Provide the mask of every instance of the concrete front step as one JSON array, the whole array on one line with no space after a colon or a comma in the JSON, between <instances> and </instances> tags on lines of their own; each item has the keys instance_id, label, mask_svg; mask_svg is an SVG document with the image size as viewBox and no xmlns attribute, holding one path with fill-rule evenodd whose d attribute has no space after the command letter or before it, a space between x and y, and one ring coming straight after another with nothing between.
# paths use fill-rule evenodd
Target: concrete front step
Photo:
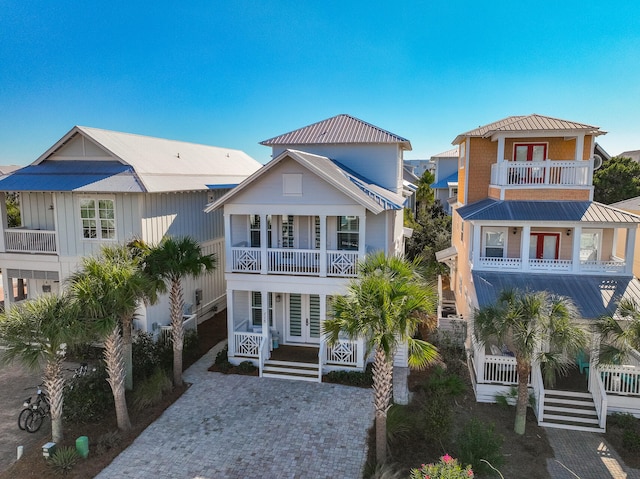
<instances>
[{"instance_id":1,"label":"concrete front step","mask_svg":"<svg viewBox=\"0 0 640 479\"><path fill-rule=\"evenodd\" d=\"M540 424L541 426L595 432L605 432L599 425L599 421L592 395L588 393L554 390L545 391L543 413Z\"/></svg>"}]
</instances>

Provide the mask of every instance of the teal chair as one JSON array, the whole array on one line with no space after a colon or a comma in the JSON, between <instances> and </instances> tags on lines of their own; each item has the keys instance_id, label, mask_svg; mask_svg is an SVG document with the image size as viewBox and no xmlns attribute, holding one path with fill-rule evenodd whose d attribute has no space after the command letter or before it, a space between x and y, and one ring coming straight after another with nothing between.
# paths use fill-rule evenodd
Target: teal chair
<instances>
[{"instance_id":1,"label":"teal chair","mask_svg":"<svg viewBox=\"0 0 640 479\"><path fill-rule=\"evenodd\" d=\"M580 350L577 355L576 358L576 363L579 368L580 374L586 373L588 375L590 363L589 359L585 352L582 350Z\"/></svg>"}]
</instances>

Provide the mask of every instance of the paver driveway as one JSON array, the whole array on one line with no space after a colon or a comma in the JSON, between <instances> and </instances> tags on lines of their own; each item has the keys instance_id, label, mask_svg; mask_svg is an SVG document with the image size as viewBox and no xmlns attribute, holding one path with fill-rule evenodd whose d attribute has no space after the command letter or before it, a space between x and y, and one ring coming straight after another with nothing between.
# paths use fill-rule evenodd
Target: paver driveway
<instances>
[{"instance_id":1,"label":"paver driveway","mask_svg":"<svg viewBox=\"0 0 640 479\"><path fill-rule=\"evenodd\" d=\"M372 390L335 385L211 373L205 370L212 364L217 348L210 352L185 372L185 380L193 384L188 391L108 466L97 478L167 478L214 479L256 477L264 478L361 478L366 456L367 429L373 425Z\"/></svg>"}]
</instances>

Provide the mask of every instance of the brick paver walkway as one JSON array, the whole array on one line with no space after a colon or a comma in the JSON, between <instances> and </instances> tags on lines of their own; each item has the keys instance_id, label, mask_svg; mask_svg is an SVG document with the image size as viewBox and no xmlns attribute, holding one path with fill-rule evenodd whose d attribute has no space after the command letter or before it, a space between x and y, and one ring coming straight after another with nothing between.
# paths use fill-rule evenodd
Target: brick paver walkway
<instances>
[{"instance_id":1,"label":"brick paver walkway","mask_svg":"<svg viewBox=\"0 0 640 479\"><path fill-rule=\"evenodd\" d=\"M547 437L555 453L555 459L548 459L547 468L551 479L640 479L640 471L627 467L615 451L608 445L601 434L578 431L573 431L554 428L546 428Z\"/></svg>"},{"instance_id":2,"label":"brick paver walkway","mask_svg":"<svg viewBox=\"0 0 640 479\"><path fill-rule=\"evenodd\" d=\"M193 384L180 399L149 427L99 475L97 479L122 478L222 479L250 477L271 478L361 478L366 456L367 429L373 425L373 410L371 390L335 385L211 373L206 370L212 363L219 345L185 372L185 380Z\"/></svg>"}]
</instances>

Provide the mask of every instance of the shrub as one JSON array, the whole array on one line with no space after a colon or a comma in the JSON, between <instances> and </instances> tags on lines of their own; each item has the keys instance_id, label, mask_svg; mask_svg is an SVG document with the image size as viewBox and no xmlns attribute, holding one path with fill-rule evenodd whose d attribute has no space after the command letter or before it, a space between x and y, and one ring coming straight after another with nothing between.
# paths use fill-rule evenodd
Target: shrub
<instances>
[{"instance_id":1,"label":"shrub","mask_svg":"<svg viewBox=\"0 0 640 479\"><path fill-rule=\"evenodd\" d=\"M331 371L326 376L328 382L340 384L365 388L372 387L373 383L372 365L368 364L365 372L355 371Z\"/></svg>"},{"instance_id":2,"label":"shrub","mask_svg":"<svg viewBox=\"0 0 640 479\"><path fill-rule=\"evenodd\" d=\"M199 358L199 343L197 331L193 330L185 331L183 349L183 359L189 362L193 361Z\"/></svg>"},{"instance_id":3,"label":"shrub","mask_svg":"<svg viewBox=\"0 0 640 479\"><path fill-rule=\"evenodd\" d=\"M121 439L122 438L118 430L105 433L98 437L96 446L96 450L99 455L115 447L120 443Z\"/></svg>"},{"instance_id":4,"label":"shrub","mask_svg":"<svg viewBox=\"0 0 640 479\"><path fill-rule=\"evenodd\" d=\"M501 453L503 437L494 432L494 424L484 424L477 419L473 418L464 425L456 440L458 448L458 455L463 462L472 465L473 469L480 473L488 473L492 470L490 466L481 460L487 461L498 468L504 463L504 458Z\"/></svg>"},{"instance_id":5,"label":"shrub","mask_svg":"<svg viewBox=\"0 0 640 479\"><path fill-rule=\"evenodd\" d=\"M639 425L639 421L632 414L628 413L613 413L608 417L607 421L607 425L624 429L634 429Z\"/></svg>"},{"instance_id":6,"label":"shrub","mask_svg":"<svg viewBox=\"0 0 640 479\"><path fill-rule=\"evenodd\" d=\"M496 394L495 397L496 403L500 406L504 407L515 406L517 402L518 394L517 388L512 386L506 393L500 394ZM533 392L530 392L528 399L528 406L536 410L536 400L535 396Z\"/></svg>"},{"instance_id":7,"label":"shrub","mask_svg":"<svg viewBox=\"0 0 640 479\"><path fill-rule=\"evenodd\" d=\"M425 440L429 443L434 443L437 441L446 441L450 436L453 420L453 411L450 398L446 394L435 393L427 397L423 403L421 410L421 424Z\"/></svg>"},{"instance_id":8,"label":"shrub","mask_svg":"<svg viewBox=\"0 0 640 479\"><path fill-rule=\"evenodd\" d=\"M114 409L113 393L107 381L107 374L104 365L100 364L86 375L70 379L64 393L63 413L65 420L70 422L87 423L91 423L99 421L108 415L113 413Z\"/></svg>"},{"instance_id":9,"label":"shrub","mask_svg":"<svg viewBox=\"0 0 640 479\"><path fill-rule=\"evenodd\" d=\"M134 338L132 344L132 354L134 367L133 374L134 384L152 375L158 366L159 360L159 348L151 333L139 332Z\"/></svg>"},{"instance_id":10,"label":"shrub","mask_svg":"<svg viewBox=\"0 0 640 479\"><path fill-rule=\"evenodd\" d=\"M622 442L623 447L627 450L631 452L636 452L640 451L640 435L637 430L633 429L625 429L623 433Z\"/></svg>"},{"instance_id":11,"label":"shrub","mask_svg":"<svg viewBox=\"0 0 640 479\"><path fill-rule=\"evenodd\" d=\"M438 463L423 464L420 469L412 469L410 477L412 479L422 479L426 478L435 479L468 479L474 477L474 473L470 465L469 465L464 468L458 463L458 461L447 454L444 454Z\"/></svg>"},{"instance_id":12,"label":"shrub","mask_svg":"<svg viewBox=\"0 0 640 479\"><path fill-rule=\"evenodd\" d=\"M436 367L430 376L426 384L427 391L435 394L439 394L447 396L458 396L465 392L466 386L463 379L459 375L453 374L441 367Z\"/></svg>"},{"instance_id":13,"label":"shrub","mask_svg":"<svg viewBox=\"0 0 640 479\"><path fill-rule=\"evenodd\" d=\"M387 413L386 427L387 429L387 441L391 444L399 441L403 441L408 439L413 428L413 417L406 406L396 404L392 404Z\"/></svg>"},{"instance_id":14,"label":"shrub","mask_svg":"<svg viewBox=\"0 0 640 479\"><path fill-rule=\"evenodd\" d=\"M251 361L244 361L239 364L238 369L240 373L242 373L247 374L252 373L258 369Z\"/></svg>"},{"instance_id":15,"label":"shrub","mask_svg":"<svg viewBox=\"0 0 640 479\"><path fill-rule=\"evenodd\" d=\"M228 346L225 346L224 348L217 353L214 363L215 364L227 363L228 361Z\"/></svg>"},{"instance_id":16,"label":"shrub","mask_svg":"<svg viewBox=\"0 0 640 479\"><path fill-rule=\"evenodd\" d=\"M65 475L70 472L80 459L79 455L74 447L62 447L57 449L51 458L49 458L48 464L58 473Z\"/></svg>"},{"instance_id":17,"label":"shrub","mask_svg":"<svg viewBox=\"0 0 640 479\"><path fill-rule=\"evenodd\" d=\"M153 374L138 384L133 391L133 404L134 408L140 411L145 409L158 403L161 401L164 393L171 391L172 387L172 382L167 375L165 371L157 367Z\"/></svg>"}]
</instances>

